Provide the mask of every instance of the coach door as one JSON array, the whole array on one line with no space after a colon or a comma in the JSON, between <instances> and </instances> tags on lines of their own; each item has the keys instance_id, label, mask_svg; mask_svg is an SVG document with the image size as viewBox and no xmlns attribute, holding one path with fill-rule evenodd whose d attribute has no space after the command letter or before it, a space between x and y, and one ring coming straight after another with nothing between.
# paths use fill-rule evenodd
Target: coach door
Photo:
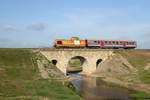
<instances>
[{"instance_id":1,"label":"coach door","mask_svg":"<svg viewBox=\"0 0 150 100\"><path fill-rule=\"evenodd\" d=\"M125 49L126 45L126 42L123 42L123 46Z\"/></svg>"},{"instance_id":2,"label":"coach door","mask_svg":"<svg viewBox=\"0 0 150 100\"><path fill-rule=\"evenodd\" d=\"M101 46L103 49L104 45L104 41L101 41Z\"/></svg>"}]
</instances>

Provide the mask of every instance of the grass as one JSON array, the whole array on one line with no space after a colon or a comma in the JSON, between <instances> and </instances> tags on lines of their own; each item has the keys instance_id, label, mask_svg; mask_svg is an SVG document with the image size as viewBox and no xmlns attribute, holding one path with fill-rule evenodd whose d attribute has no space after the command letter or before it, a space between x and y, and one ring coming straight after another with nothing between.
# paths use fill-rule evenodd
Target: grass
<instances>
[{"instance_id":1,"label":"grass","mask_svg":"<svg viewBox=\"0 0 150 100\"><path fill-rule=\"evenodd\" d=\"M78 59L73 59L69 61L68 71L81 71L82 69L82 62Z\"/></svg>"},{"instance_id":2,"label":"grass","mask_svg":"<svg viewBox=\"0 0 150 100\"><path fill-rule=\"evenodd\" d=\"M143 92L141 92L137 91L139 92L135 92L131 94L130 95L133 100L146 100L150 99L150 94L147 94Z\"/></svg>"},{"instance_id":3,"label":"grass","mask_svg":"<svg viewBox=\"0 0 150 100\"><path fill-rule=\"evenodd\" d=\"M51 100L81 100L81 98L77 95L70 89L63 85L62 84L61 82L54 80L44 80L40 77L35 59L36 58L34 53L27 49L0 49L0 100L42 100L45 98L47 98Z\"/></svg>"},{"instance_id":4,"label":"grass","mask_svg":"<svg viewBox=\"0 0 150 100\"><path fill-rule=\"evenodd\" d=\"M139 77L141 80L143 82L147 84L150 84L150 70L141 70L143 71L139 71Z\"/></svg>"},{"instance_id":5,"label":"grass","mask_svg":"<svg viewBox=\"0 0 150 100\"><path fill-rule=\"evenodd\" d=\"M81 67L81 65L82 65L80 60L78 59L71 59L73 60L69 61L69 66L72 67Z\"/></svg>"},{"instance_id":6,"label":"grass","mask_svg":"<svg viewBox=\"0 0 150 100\"><path fill-rule=\"evenodd\" d=\"M135 50L129 50L125 51L120 51L119 53L126 58L127 58L128 61L135 67L139 69L143 69L144 67L144 65L145 67L147 63L150 63L150 51Z\"/></svg>"},{"instance_id":7,"label":"grass","mask_svg":"<svg viewBox=\"0 0 150 100\"><path fill-rule=\"evenodd\" d=\"M144 70L144 68L149 62L150 64L150 51L138 50L129 50L125 51L118 51L119 55L120 54L128 60L131 64L132 65L137 69L138 69L138 77L143 83L150 84L150 69L148 70Z\"/></svg>"}]
</instances>

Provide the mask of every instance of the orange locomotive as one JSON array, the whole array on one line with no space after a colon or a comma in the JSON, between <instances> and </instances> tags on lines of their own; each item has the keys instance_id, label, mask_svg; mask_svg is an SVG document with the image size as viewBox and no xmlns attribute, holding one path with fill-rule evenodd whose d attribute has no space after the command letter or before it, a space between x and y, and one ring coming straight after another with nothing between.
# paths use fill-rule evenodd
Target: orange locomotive
<instances>
[{"instance_id":1,"label":"orange locomotive","mask_svg":"<svg viewBox=\"0 0 150 100\"><path fill-rule=\"evenodd\" d=\"M59 39L55 40L54 47L59 48L85 48L87 43L86 40L81 40L77 37L73 37L71 38L66 40L64 39Z\"/></svg>"}]
</instances>

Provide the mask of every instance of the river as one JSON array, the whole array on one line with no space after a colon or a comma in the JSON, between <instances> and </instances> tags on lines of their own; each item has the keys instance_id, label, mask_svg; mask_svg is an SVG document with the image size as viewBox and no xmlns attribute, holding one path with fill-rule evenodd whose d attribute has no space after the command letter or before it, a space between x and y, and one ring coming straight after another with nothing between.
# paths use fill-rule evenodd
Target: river
<instances>
[{"instance_id":1,"label":"river","mask_svg":"<svg viewBox=\"0 0 150 100\"><path fill-rule=\"evenodd\" d=\"M69 74L70 77L74 77L75 79L71 81L71 83L74 87L76 92L82 97L86 100L131 100L130 96L131 90L124 88L120 86L115 85L111 83L107 83L103 81L102 81L100 77L91 77L83 76L79 74Z\"/></svg>"}]
</instances>

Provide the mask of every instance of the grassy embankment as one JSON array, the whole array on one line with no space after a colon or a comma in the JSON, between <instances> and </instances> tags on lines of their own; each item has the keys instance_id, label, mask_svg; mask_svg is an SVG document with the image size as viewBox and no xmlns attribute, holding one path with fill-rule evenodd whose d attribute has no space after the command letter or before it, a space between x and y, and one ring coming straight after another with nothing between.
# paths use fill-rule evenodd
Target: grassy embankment
<instances>
[{"instance_id":1,"label":"grassy embankment","mask_svg":"<svg viewBox=\"0 0 150 100\"><path fill-rule=\"evenodd\" d=\"M150 68L146 70L144 68L148 65L146 64L150 64L150 51L146 50L148 51L144 50L130 50L126 51L123 51L119 52L122 56L126 58L138 71L138 78L143 82L147 84L150 84Z\"/></svg>"},{"instance_id":2,"label":"grassy embankment","mask_svg":"<svg viewBox=\"0 0 150 100\"><path fill-rule=\"evenodd\" d=\"M31 50L21 49L0 49L0 100L43 100L44 98L49 100L78 100L82 99L71 90L57 81L53 80L45 80L40 77L38 69L35 58L35 54L30 51Z\"/></svg>"},{"instance_id":3,"label":"grassy embankment","mask_svg":"<svg viewBox=\"0 0 150 100\"><path fill-rule=\"evenodd\" d=\"M140 79L141 82L145 84L149 84L150 86L150 67L149 69L145 69L145 68L147 65L150 66L150 49L149 51L147 50L129 50L125 51L119 51L118 53L120 54L128 60L131 64L133 66L138 70L137 72L137 76L135 76L139 79ZM147 94L143 92L135 92L137 93L131 95L134 97L139 98L147 98L145 97L149 98L150 96L150 94Z\"/></svg>"}]
</instances>

